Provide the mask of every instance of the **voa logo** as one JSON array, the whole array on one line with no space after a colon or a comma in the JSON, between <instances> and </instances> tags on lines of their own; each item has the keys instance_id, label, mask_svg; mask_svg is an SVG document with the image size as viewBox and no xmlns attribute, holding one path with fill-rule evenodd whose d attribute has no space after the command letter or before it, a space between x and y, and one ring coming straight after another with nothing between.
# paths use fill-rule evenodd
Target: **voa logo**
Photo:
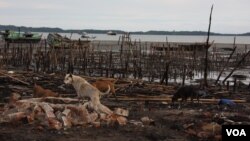
<instances>
[{"instance_id":1,"label":"voa logo","mask_svg":"<svg viewBox=\"0 0 250 141\"><path fill-rule=\"evenodd\" d=\"M244 129L238 130L240 129L226 129L226 131L228 136L234 135L232 136L246 136L246 133Z\"/></svg>"}]
</instances>

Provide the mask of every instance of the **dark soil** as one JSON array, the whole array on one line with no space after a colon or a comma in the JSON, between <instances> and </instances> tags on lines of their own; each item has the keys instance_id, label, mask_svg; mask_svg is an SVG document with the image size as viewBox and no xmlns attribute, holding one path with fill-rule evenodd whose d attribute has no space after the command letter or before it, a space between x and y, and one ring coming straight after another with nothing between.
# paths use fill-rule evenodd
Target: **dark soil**
<instances>
[{"instance_id":1,"label":"dark soil","mask_svg":"<svg viewBox=\"0 0 250 141\"><path fill-rule=\"evenodd\" d=\"M4 123L0 124L0 141L63 141L93 140L104 141L108 140L111 141L136 141L141 140L146 141L185 140L189 141L200 140L212 140L210 139L202 139L192 135L187 134L183 126L185 124L194 123L194 129L199 130L200 124L207 122L218 122L213 118L204 116L204 112L208 112L212 115L219 114L225 112L233 113L238 116L239 114L245 115L244 111L245 112L250 110L244 106L241 110L235 109L231 109L215 106L217 105L195 105L189 104L185 105L180 109L167 107L170 105L163 105L156 103L149 103L149 108L145 108L144 104L135 102L124 102L117 105L127 105L127 107L131 107L130 112L129 120L133 120L140 121L140 118L146 116L147 116L155 121L150 125L136 125L129 123L127 125L123 126L116 125L112 126L103 125L99 128L89 126L87 127L73 127L69 129L57 130L52 130L45 127L40 126L31 124L31 125L22 123L14 125ZM104 103L107 105L115 105L116 102L105 101ZM240 119L235 117L235 120L238 119L248 124L250 120L248 119Z\"/></svg>"},{"instance_id":2,"label":"dark soil","mask_svg":"<svg viewBox=\"0 0 250 141\"><path fill-rule=\"evenodd\" d=\"M112 109L116 107L125 108L129 110L128 124L124 126L115 125L111 126L103 125L98 128L90 126L84 127L81 126L68 129L57 130L53 130L35 124L19 123L12 124L10 123L0 123L0 141L81 141L91 141L89 140L101 141L173 141L214 140L210 138L200 138L194 135L187 133L184 127L185 124L193 124L193 130L199 133L200 126L204 123L216 122L219 124L223 124L224 122L214 118L215 115L225 113L225 115L230 115L228 118L237 122L241 122L244 124L249 124L250 122L248 115L250 115L250 107L249 103L245 103L239 104L235 107L219 106L215 104L194 104L190 103L184 104L179 110L178 105L172 106L171 104L159 102L148 102L150 103L138 102L113 101L104 98L102 101L104 105L106 105ZM47 76L40 76L38 83L49 88L54 88L55 91L62 91L62 93L67 93L74 92L71 87L68 91L63 91L58 88L63 82L63 77ZM1 79L2 85L1 90L4 90L12 92L21 91L21 95L29 95L32 91L32 85L27 87L28 91L26 91L21 84L15 84L12 80L6 79ZM147 116L155 121L149 125L136 125L130 122L132 120L139 121L143 116ZM249 94L239 96L249 99ZM26 79L33 83L28 77L23 77ZM237 98L237 95L232 95L233 98ZM13 87L19 85L23 88ZM30 78L34 76L30 74ZM4 110L1 108L0 112ZM8 86L8 89L4 88Z\"/></svg>"}]
</instances>

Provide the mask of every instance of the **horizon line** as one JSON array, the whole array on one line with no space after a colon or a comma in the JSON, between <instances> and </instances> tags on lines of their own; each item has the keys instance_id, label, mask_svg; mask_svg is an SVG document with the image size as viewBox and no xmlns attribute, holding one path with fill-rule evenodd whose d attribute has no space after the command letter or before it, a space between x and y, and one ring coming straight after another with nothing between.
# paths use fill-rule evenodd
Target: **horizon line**
<instances>
[{"instance_id":1,"label":"horizon line","mask_svg":"<svg viewBox=\"0 0 250 141\"><path fill-rule=\"evenodd\" d=\"M172 31L164 30L153 30L153 29L145 31L142 30L138 31L130 31L119 29L98 29L90 28L80 29L66 28L56 27L50 26L52 27L46 26L26 26L22 25L18 26L19 25L14 25L8 24L10 25L4 25L0 24L0 26L12 26L16 27L33 28L44 28L57 29L55 28L66 31L73 30L80 30L78 31L85 30L91 30L108 31L116 31L129 32L133 33L136 32L140 32L145 33L154 31L152 32L206 32L208 31L196 30L170 30ZM250 32L238 33L227 33L213 32L209 32L215 34L233 35L239 35L246 34L250 33Z\"/></svg>"}]
</instances>

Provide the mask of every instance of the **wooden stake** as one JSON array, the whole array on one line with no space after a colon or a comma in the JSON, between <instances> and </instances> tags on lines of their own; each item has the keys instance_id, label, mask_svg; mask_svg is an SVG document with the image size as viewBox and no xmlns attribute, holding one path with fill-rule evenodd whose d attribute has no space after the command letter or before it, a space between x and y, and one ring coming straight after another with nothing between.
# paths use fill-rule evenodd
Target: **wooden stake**
<instances>
[{"instance_id":1,"label":"wooden stake","mask_svg":"<svg viewBox=\"0 0 250 141\"><path fill-rule=\"evenodd\" d=\"M204 85L207 86L208 85L207 82L207 77L208 63L208 54L209 44L210 30L212 18L213 5L212 5L210 14L209 23L208 31L207 35L206 48L205 62L204 77Z\"/></svg>"}]
</instances>

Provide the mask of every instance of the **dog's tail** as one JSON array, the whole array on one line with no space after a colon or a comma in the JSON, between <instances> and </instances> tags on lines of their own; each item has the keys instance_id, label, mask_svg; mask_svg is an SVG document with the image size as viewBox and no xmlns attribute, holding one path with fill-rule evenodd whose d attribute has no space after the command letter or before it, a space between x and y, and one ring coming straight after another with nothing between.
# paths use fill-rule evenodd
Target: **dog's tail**
<instances>
[{"instance_id":1,"label":"dog's tail","mask_svg":"<svg viewBox=\"0 0 250 141\"><path fill-rule=\"evenodd\" d=\"M108 85L108 90L105 92L101 92L100 90L100 95L103 95L101 96L106 95L110 93L110 88L111 90L110 85Z\"/></svg>"}]
</instances>

